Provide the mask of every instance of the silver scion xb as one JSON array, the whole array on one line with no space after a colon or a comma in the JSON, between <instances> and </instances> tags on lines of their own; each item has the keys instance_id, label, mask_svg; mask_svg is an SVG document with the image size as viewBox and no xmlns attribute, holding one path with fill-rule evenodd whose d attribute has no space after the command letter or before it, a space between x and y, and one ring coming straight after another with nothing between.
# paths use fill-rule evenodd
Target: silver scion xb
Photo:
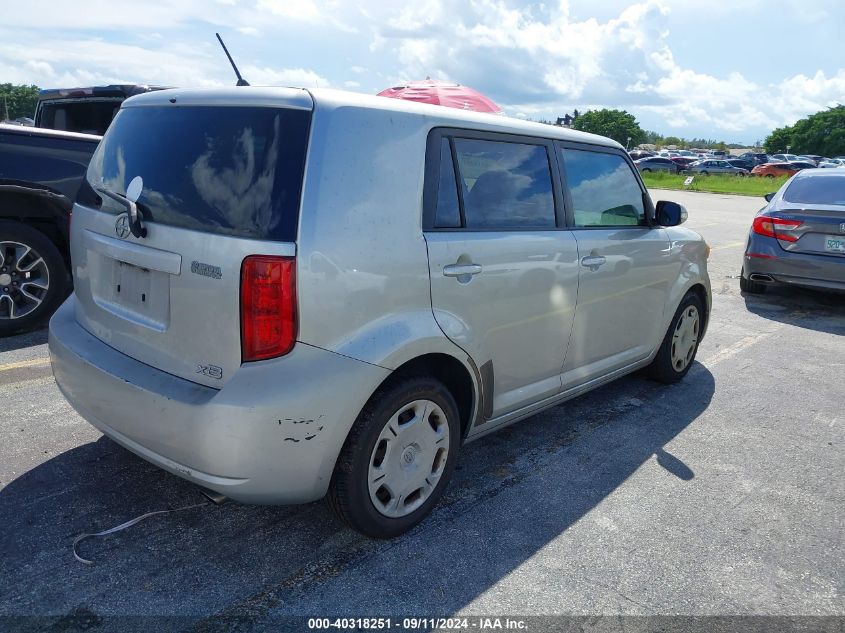
<instances>
[{"instance_id":1,"label":"silver scion xb","mask_svg":"<svg viewBox=\"0 0 845 633\"><path fill-rule=\"evenodd\" d=\"M114 441L172 473L245 503L301 503L327 496L336 513L355 529L380 538L398 535L425 518L445 490L462 444L640 368L667 383L687 374L705 330L711 303L706 244L698 234L679 226L687 212L672 202L653 204L623 147L606 138L496 116L336 91L245 87L215 90L168 90L127 99L97 150L73 211L71 242L75 291L50 322L50 351L57 384L78 412Z\"/></svg>"}]
</instances>

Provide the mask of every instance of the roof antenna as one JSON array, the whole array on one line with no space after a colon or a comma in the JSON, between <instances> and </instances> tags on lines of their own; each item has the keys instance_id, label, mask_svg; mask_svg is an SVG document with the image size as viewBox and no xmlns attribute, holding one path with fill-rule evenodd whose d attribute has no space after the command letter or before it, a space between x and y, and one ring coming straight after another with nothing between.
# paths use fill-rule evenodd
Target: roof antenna
<instances>
[{"instance_id":1,"label":"roof antenna","mask_svg":"<svg viewBox=\"0 0 845 633\"><path fill-rule=\"evenodd\" d=\"M221 37L219 33L215 33L215 34L223 49L237 77L237 86L249 86L250 84L244 79L242 77L237 67Z\"/></svg>"}]
</instances>

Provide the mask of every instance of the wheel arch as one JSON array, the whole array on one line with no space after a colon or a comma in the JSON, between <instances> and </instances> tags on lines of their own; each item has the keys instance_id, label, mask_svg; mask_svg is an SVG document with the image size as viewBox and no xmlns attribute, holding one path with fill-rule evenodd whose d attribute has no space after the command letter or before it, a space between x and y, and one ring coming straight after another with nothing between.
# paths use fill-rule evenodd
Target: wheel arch
<instances>
[{"instance_id":1,"label":"wheel arch","mask_svg":"<svg viewBox=\"0 0 845 633\"><path fill-rule=\"evenodd\" d=\"M698 282L692 285L687 291L687 293L693 293L700 299L704 308L704 313L702 317L703 322L702 326L700 339L702 339L706 333L709 321L710 312L711 308L710 304L708 291L702 283Z\"/></svg>"},{"instance_id":2,"label":"wheel arch","mask_svg":"<svg viewBox=\"0 0 845 633\"><path fill-rule=\"evenodd\" d=\"M29 188L17 185L0 185L0 221L18 222L39 231L56 246L65 262L66 267L70 271L70 262L68 236L69 200L60 194L44 189Z\"/></svg>"},{"instance_id":3,"label":"wheel arch","mask_svg":"<svg viewBox=\"0 0 845 633\"><path fill-rule=\"evenodd\" d=\"M391 381L397 380L411 376L429 376L438 380L448 389L454 398L458 407L461 426L461 440L465 439L477 412L478 406L478 374L474 367L470 368L466 363L451 355L439 352L421 355L407 361L400 366L380 385L378 389Z\"/></svg>"}]
</instances>

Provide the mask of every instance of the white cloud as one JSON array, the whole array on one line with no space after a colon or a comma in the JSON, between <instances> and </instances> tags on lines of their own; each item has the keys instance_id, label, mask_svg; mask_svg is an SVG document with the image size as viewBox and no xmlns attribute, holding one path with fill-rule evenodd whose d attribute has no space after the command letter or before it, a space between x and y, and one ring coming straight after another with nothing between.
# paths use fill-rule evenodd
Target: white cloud
<instances>
[{"instance_id":1,"label":"white cloud","mask_svg":"<svg viewBox=\"0 0 845 633\"><path fill-rule=\"evenodd\" d=\"M328 26L341 31L356 32L357 29L338 17L341 13L341 3L337 0L328 0L319 2L315 0L257 0L256 9L269 15L289 21L306 23L323 27Z\"/></svg>"},{"instance_id":2,"label":"white cloud","mask_svg":"<svg viewBox=\"0 0 845 633\"><path fill-rule=\"evenodd\" d=\"M572 21L567 0L560 0L557 6L540 5L516 7L502 0L478 0L468 3L429 0L407 7L384 10L375 28L370 47L378 51L394 50L402 67L395 72L398 79L417 79L429 76L465 83L491 96L512 113L551 117L567 106L586 110L586 104L623 108L662 119L668 127L704 126L722 134L750 129L772 129L845 99L845 69L827 77L823 72L787 78L777 85L759 85L737 71L721 77L678 65L671 51L668 24L670 10L666 0L647 0L631 4L613 19L602 22L595 19ZM761 5L757 0L744 0L744 6Z\"/></svg>"},{"instance_id":3,"label":"white cloud","mask_svg":"<svg viewBox=\"0 0 845 633\"><path fill-rule=\"evenodd\" d=\"M277 69L247 65L241 71L243 76L253 85L289 86L311 88L317 87L322 88L330 87L329 80L319 75L313 71L301 68L285 69Z\"/></svg>"},{"instance_id":4,"label":"white cloud","mask_svg":"<svg viewBox=\"0 0 845 633\"><path fill-rule=\"evenodd\" d=\"M244 77L253 84L298 85L306 87L335 85L368 92L426 76L460 82L487 94L513 115L550 119L576 108L624 107L654 129L666 132L692 129L729 138L750 129L761 133L845 100L845 68L823 64L808 53L803 73L790 72L778 82L776 74L762 75L741 49L734 68L713 70L705 48L694 55L669 33L673 15L691 24L713 15L747 19L772 9L765 0L745 0L704 5L667 0L620 0L613 5L622 7L615 15L602 3L603 19L577 17L568 0L529 4L521 0L418 0L401 2L321 0L153 0L137 1L83 0L73 3L32 0L5 14L0 29L0 80L49 86L85 85L123 81L185 86L231 85L232 73L213 37L214 30L229 29ZM837 20L833 5L802 11L803 0L787 0L785 10L820 28ZM713 33L714 44L720 46L718 31ZM833 47L819 42L819 51Z\"/></svg>"},{"instance_id":5,"label":"white cloud","mask_svg":"<svg viewBox=\"0 0 845 633\"><path fill-rule=\"evenodd\" d=\"M220 53L209 46L191 46L184 44L171 44L160 50L93 39L59 40L46 38L42 41L30 41L24 46L5 43L0 45L0 73L7 81L55 87L117 83L143 83L185 86L218 86L225 77L218 57Z\"/></svg>"}]
</instances>

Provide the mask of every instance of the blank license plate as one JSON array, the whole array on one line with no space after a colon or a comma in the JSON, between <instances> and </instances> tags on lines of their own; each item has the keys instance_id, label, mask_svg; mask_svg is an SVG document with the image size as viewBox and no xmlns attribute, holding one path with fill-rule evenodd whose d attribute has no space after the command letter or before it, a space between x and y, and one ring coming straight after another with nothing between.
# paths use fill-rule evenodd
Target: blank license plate
<instances>
[{"instance_id":1,"label":"blank license plate","mask_svg":"<svg viewBox=\"0 0 845 633\"><path fill-rule=\"evenodd\" d=\"M826 235L824 239L824 251L829 252L840 253L845 254L845 236L836 236Z\"/></svg>"}]
</instances>

